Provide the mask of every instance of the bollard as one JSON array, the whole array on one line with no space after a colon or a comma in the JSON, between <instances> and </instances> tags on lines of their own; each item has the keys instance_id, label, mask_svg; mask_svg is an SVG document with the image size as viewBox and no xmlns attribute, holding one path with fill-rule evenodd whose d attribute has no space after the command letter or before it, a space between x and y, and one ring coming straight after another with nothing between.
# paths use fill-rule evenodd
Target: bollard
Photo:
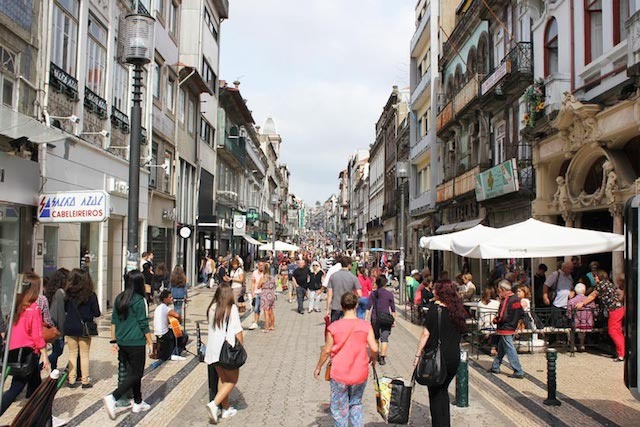
<instances>
[{"instance_id":1,"label":"bollard","mask_svg":"<svg viewBox=\"0 0 640 427\"><path fill-rule=\"evenodd\" d=\"M457 373L456 378L456 407L469 407L468 373L468 352L465 350L461 350L460 355L460 362Z\"/></svg>"},{"instance_id":2,"label":"bollard","mask_svg":"<svg viewBox=\"0 0 640 427\"><path fill-rule=\"evenodd\" d=\"M557 350L551 348L546 350L547 364L547 368L548 372L547 377L547 385L548 395L547 399L542 402L548 406L560 406L561 402L557 399L556 392L557 388L556 375L556 370Z\"/></svg>"},{"instance_id":3,"label":"bollard","mask_svg":"<svg viewBox=\"0 0 640 427\"><path fill-rule=\"evenodd\" d=\"M204 362L204 355L201 337L201 333L200 324L196 322L196 353L198 356L200 362Z\"/></svg>"}]
</instances>

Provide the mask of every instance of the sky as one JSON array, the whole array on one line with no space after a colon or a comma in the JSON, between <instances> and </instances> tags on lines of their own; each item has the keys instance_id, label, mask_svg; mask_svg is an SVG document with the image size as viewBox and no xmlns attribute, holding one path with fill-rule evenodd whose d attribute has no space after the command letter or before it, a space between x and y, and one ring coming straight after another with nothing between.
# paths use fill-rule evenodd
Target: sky
<instances>
[{"instance_id":1,"label":"sky","mask_svg":"<svg viewBox=\"0 0 640 427\"><path fill-rule=\"evenodd\" d=\"M230 0L229 19L223 22L221 32L220 79L231 82L239 79L241 93L253 115L257 125L262 126L267 117L273 116L282 139L280 162L288 165L291 174L290 190L310 206L338 192L338 173L347 166L348 157L359 149L366 149L375 141L375 125L395 84L402 88L409 86L409 44L414 31L414 0Z\"/></svg>"}]
</instances>

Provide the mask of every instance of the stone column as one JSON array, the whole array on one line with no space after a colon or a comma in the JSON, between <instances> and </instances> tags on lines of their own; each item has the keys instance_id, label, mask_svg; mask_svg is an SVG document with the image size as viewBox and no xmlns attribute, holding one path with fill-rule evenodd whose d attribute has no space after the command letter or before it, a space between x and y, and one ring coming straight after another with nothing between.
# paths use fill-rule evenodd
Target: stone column
<instances>
[{"instance_id":1,"label":"stone column","mask_svg":"<svg viewBox=\"0 0 640 427\"><path fill-rule=\"evenodd\" d=\"M624 230L623 205L614 205L609 208L610 213L613 217L613 233L620 234L624 234ZM617 251L612 253L612 280L615 280L616 276L624 272L624 251Z\"/></svg>"},{"instance_id":2,"label":"stone column","mask_svg":"<svg viewBox=\"0 0 640 427\"><path fill-rule=\"evenodd\" d=\"M563 218L565 222L565 226L568 227L573 228L574 226L575 219L575 215L573 212L565 211L562 215ZM572 258L573 254L566 254L564 258L565 263L566 262L571 261L571 256Z\"/></svg>"}]
</instances>

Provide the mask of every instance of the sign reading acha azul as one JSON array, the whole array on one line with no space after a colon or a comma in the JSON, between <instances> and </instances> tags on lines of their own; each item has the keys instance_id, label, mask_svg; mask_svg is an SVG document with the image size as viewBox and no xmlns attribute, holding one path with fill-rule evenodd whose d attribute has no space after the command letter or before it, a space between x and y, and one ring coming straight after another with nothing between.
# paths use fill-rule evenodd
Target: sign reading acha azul
<instances>
[{"instance_id":1,"label":"sign reading acha azul","mask_svg":"<svg viewBox=\"0 0 640 427\"><path fill-rule=\"evenodd\" d=\"M59 223L64 222L101 222L105 220L109 217L109 196L107 192L103 191L88 191L84 192L64 192L44 194L40 194L37 215L38 221Z\"/></svg>"}]
</instances>

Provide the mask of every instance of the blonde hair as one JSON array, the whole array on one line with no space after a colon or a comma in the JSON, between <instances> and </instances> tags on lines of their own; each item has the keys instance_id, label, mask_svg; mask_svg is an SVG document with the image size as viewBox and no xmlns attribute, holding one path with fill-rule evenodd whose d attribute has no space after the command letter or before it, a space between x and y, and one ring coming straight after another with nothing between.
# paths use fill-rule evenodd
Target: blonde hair
<instances>
[{"instance_id":1,"label":"blonde hair","mask_svg":"<svg viewBox=\"0 0 640 427\"><path fill-rule=\"evenodd\" d=\"M462 276L463 281L472 281L473 277L470 273L467 273L463 275Z\"/></svg>"}]
</instances>

